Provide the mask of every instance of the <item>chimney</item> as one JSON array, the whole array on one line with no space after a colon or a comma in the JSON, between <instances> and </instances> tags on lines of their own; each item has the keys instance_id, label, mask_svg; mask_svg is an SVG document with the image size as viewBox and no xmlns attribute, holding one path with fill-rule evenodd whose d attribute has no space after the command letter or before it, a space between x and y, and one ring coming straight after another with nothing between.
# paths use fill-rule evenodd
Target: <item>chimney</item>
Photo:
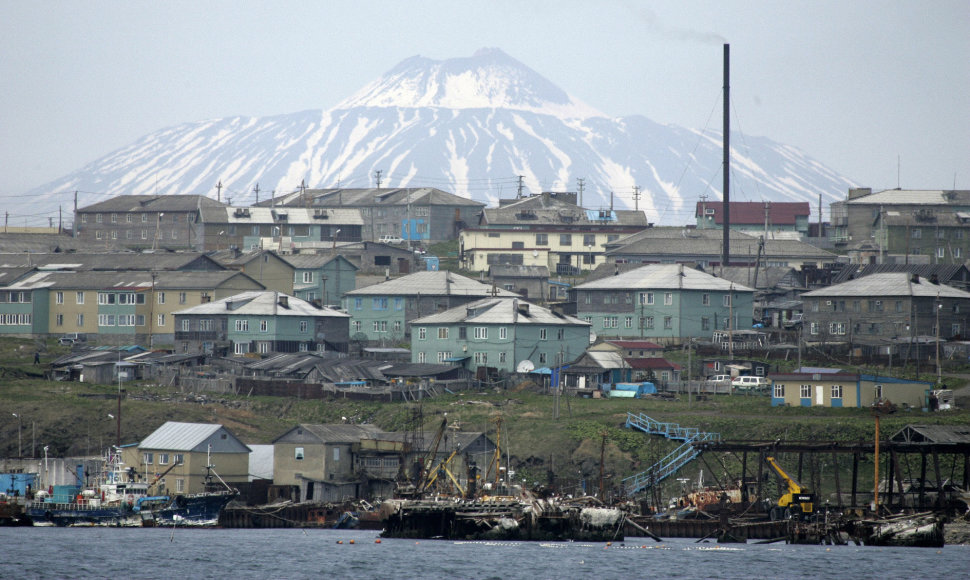
<instances>
[{"instance_id":1,"label":"chimney","mask_svg":"<svg viewBox=\"0 0 970 580\"><path fill-rule=\"evenodd\" d=\"M231 311L232 309L233 304L232 300L228 300L225 302L226 308L226 309Z\"/></svg>"},{"instance_id":2,"label":"chimney","mask_svg":"<svg viewBox=\"0 0 970 580\"><path fill-rule=\"evenodd\" d=\"M939 281L938 276L936 273L932 273L930 277L930 283L935 285L939 285Z\"/></svg>"},{"instance_id":3,"label":"chimney","mask_svg":"<svg viewBox=\"0 0 970 580\"><path fill-rule=\"evenodd\" d=\"M913 273L911 278L911 282L917 284L921 283L920 282L920 278L918 274L917 273Z\"/></svg>"},{"instance_id":4,"label":"chimney","mask_svg":"<svg viewBox=\"0 0 970 580\"><path fill-rule=\"evenodd\" d=\"M868 195L872 193L872 188L850 188L848 191L848 199L851 200Z\"/></svg>"},{"instance_id":5,"label":"chimney","mask_svg":"<svg viewBox=\"0 0 970 580\"><path fill-rule=\"evenodd\" d=\"M281 293L278 297L278 304L283 308L287 308L288 310L288 296Z\"/></svg>"}]
</instances>

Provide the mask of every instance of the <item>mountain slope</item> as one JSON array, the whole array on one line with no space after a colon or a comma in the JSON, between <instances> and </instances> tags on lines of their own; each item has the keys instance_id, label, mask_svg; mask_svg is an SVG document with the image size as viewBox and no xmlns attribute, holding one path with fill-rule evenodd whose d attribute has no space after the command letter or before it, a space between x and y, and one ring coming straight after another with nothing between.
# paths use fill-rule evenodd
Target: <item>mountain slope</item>
<instances>
[{"instance_id":1,"label":"mountain slope","mask_svg":"<svg viewBox=\"0 0 970 580\"><path fill-rule=\"evenodd\" d=\"M421 57L410 57L330 111L306 111L260 118L234 117L185 124L157 131L64 177L32 191L39 203L54 204L55 192L80 190L80 206L114 195L203 193L216 197L215 183L223 183L223 199L239 205L255 201L254 185L259 184L260 198L297 189L303 181L309 187L373 187L375 171L381 170L383 187L432 186L489 203L515 194L520 175L528 192L577 189L577 178L585 179L584 205L588 207L625 206L646 210L651 221L668 225L692 222L693 205L702 195L720 200L721 133L657 124L642 116L609 118L573 98L534 71L497 49L486 49L470 57L436 61ZM732 135L732 200L809 201L814 207L820 194L827 202L843 198L851 182L794 148L763 138ZM639 203L631 198L635 186L642 188Z\"/></svg>"}]
</instances>

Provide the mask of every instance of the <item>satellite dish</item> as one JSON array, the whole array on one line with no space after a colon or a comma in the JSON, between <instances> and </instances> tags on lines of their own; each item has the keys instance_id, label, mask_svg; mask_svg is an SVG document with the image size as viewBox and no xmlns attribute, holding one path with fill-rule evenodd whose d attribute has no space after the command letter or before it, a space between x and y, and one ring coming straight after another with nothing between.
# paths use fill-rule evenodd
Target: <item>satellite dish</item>
<instances>
[{"instance_id":1,"label":"satellite dish","mask_svg":"<svg viewBox=\"0 0 970 580\"><path fill-rule=\"evenodd\" d=\"M532 254L534 258L535 257L538 257L539 254L537 250L533 250Z\"/></svg>"},{"instance_id":2,"label":"satellite dish","mask_svg":"<svg viewBox=\"0 0 970 580\"><path fill-rule=\"evenodd\" d=\"M530 360L526 359L519 362L516 367L516 373L528 373L534 370L535 368L534 364Z\"/></svg>"},{"instance_id":3,"label":"satellite dish","mask_svg":"<svg viewBox=\"0 0 970 580\"><path fill-rule=\"evenodd\" d=\"M590 332L589 341L592 344L596 342L597 338L597 336L595 332L591 330Z\"/></svg>"}]
</instances>

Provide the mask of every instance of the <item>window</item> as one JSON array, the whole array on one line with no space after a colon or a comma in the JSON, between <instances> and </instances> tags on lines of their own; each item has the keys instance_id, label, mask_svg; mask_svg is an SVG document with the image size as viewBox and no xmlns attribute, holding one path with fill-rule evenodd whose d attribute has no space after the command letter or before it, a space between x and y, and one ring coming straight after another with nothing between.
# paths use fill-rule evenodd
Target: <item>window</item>
<instances>
[{"instance_id":1,"label":"window","mask_svg":"<svg viewBox=\"0 0 970 580\"><path fill-rule=\"evenodd\" d=\"M584 234L583 241L583 246L588 247L596 245L596 238L595 234Z\"/></svg>"},{"instance_id":2,"label":"window","mask_svg":"<svg viewBox=\"0 0 970 580\"><path fill-rule=\"evenodd\" d=\"M396 311L400 311L404 309L404 299L399 297L395 297L397 298L394 298L394 308Z\"/></svg>"},{"instance_id":3,"label":"window","mask_svg":"<svg viewBox=\"0 0 970 580\"><path fill-rule=\"evenodd\" d=\"M939 258L945 258L945 248L943 247L938 247L936 253L936 257Z\"/></svg>"},{"instance_id":4,"label":"window","mask_svg":"<svg viewBox=\"0 0 970 580\"><path fill-rule=\"evenodd\" d=\"M440 364L446 362L446 360L452 358L452 353L449 351L442 352L437 352L437 362Z\"/></svg>"},{"instance_id":5,"label":"window","mask_svg":"<svg viewBox=\"0 0 970 580\"><path fill-rule=\"evenodd\" d=\"M539 339L542 340L547 340L547 329L543 328L542 328L540 329L539 330Z\"/></svg>"},{"instance_id":6,"label":"window","mask_svg":"<svg viewBox=\"0 0 970 580\"><path fill-rule=\"evenodd\" d=\"M299 324L301 334L302 333L307 333L308 331L308 321L306 320L301 320Z\"/></svg>"},{"instance_id":7,"label":"window","mask_svg":"<svg viewBox=\"0 0 970 580\"><path fill-rule=\"evenodd\" d=\"M117 214L113 213L111 214L110 215L110 222L113 223L117 223Z\"/></svg>"},{"instance_id":8,"label":"window","mask_svg":"<svg viewBox=\"0 0 970 580\"><path fill-rule=\"evenodd\" d=\"M362 329L362 322L358 320L354 321L353 321L352 325L354 329L355 332L360 332Z\"/></svg>"},{"instance_id":9,"label":"window","mask_svg":"<svg viewBox=\"0 0 970 580\"><path fill-rule=\"evenodd\" d=\"M474 352L474 360L475 364L480 365L487 365L487 353L483 352Z\"/></svg>"},{"instance_id":10,"label":"window","mask_svg":"<svg viewBox=\"0 0 970 580\"><path fill-rule=\"evenodd\" d=\"M259 323L259 332L263 333L268 332L268 321L266 320L260 320Z\"/></svg>"},{"instance_id":11,"label":"window","mask_svg":"<svg viewBox=\"0 0 970 580\"><path fill-rule=\"evenodd\" d=\"M606 316L603 320L603 328L616 328L618 323L618 317L614 316Z\"/></svg>"},{"instance_id":12,"label":"window","mask_svg":"<svg viewBox=\"0 0 970 580\"><path fill-rule=\"evenodd\" d=\"M667 329L672 329L672 317L670 316L665 316L664 319L664 328Z\"/></svg>"},{"instance_id":13,"label":"window","mask_svg":"<svg viewBox=\"0 0 970 580\"><path fill-rule=\"evenodd\" d=\"M731 295L726 293L723 297L723 306L728 307L732 306L731 305Z\"/></svg>"},{"instance_id":14,"label":"window","mask_svg":"<svg viewBox=\"0 0 970 580\"><path fill-rule=\"evenodd\" d=\"M127 230L126 229L125 234L126 239L132 239L133 235L131 230Z\"/></svg>"},{"instance_id":15,"label":"window","mask_svg":"<svg viewBox=\"0 0 970 580\"><path fill-rule=\"evenodd\" d=\"M572 237L571 234L560 234L560 245L563 246L571 246Z\"/></svg>"},{"instance_id":16,"label":"window","mask_svg":"<svg viewBox=\"0 0 970 580\"><path fill-rule=\"evenodd\" d=\"M425 363L426 361L426 353L424 352L418 352L417 355L417 362L420 363Z\"/></svg>"},{"instance_id":17,"label":"window","mask_svg":"<svg viewBox=\"0 0 970 580\"><path fill-rule=\"evenodd\" d=\"M305 456L304 449L304 447L295 447L295 454L294 456L295 460L300 461L304 460Z\"/></svg>"},{"instance_id":18,"label":"window","mask_svg":"<svg viewBox=\"0 0 970 580\"><path fill-rule=\"evenodd\" d=\"M146 240L148 237L148 230L143 230L145 229L141 230L141 238L142 240Z\"/></svg>"},{"instance_id":19,"label":"window","mask_svg":"<svg viewBox=\"0 0 970 580\"><path fill-rule=\"evenodd\" d=\"M507 353L503 351L499 353L499 363L506 363L507 361Z\"/></svg>"},{"instance_id":20,"label":"window","mask_svg":"<svg viewBox=\"0 0 970 580\"><path fill-rule=\"evenodd\" d=\"M183 493L185 490L185 482L184 478L176 478L175 481L176 492L179 493Z\"/></svg>"},{"instance_id":21,"label":"window","mask_svg":"<svg viewBox=\"0 0 970 580\"><path fill-rule=\"evenodd\" d=\"M843 392L842 385L831 385L831 399L843 399Z\"/></svg>"},{"instance_id":22,"label":"window","mask_svg":"<svg viewBox=\"0 0 970 580\"><path fill-rule=\"evenodd\" d=\"M354 301L354 309L357 310L362 310L362 306L363 300L362 298L355 298Z\"/></svg>"},{"instance_id":23,"label":"window","mask_svg":"<svg viewBox=\"0 0 970 580\"><path fill-rule=\"evenodd\" d=\"M812 385L808 384L800 385L800 398L805 399L811 399Z\"/></svg>"},{"instance_id":24,"label":"window","mask_svg":"<svg viewBox=\"0 0 970 580\"><path fill-rule=\"evenodd\" d=\"M810 325L810 334L813 335L818 335L819 333L819 323L817 322L811 322Z\"/></svg>"},{"instance_id":25,"label":"window","mask_svg":"<svg viewBox=\"0 0 970 580\"><path fill-rule=\"evenodd\" d=\"M784 384L779 383L775 383L773 387L773 398L779 398L783 399L785 397L785 393Z\"/></svg>"},{"instance_id":26,"label":"window","mask_svg":"<svg viewBox=\"0 0 970 580\"><path fill-rule=\"evenodd\" d=\"M77 313L77 326L79 327L83 327L84 325L84 315L83 313L79 313L78 315Z\"/></svg>"},{"instance_id":27,"label":"window","mask_svg":"<svg viewBox=\"0 0 970 580\"><path fill-rule=\"evenodd\" d=\"M708 293L703 293L702 296L702 305L705 306L710 306L710 294Z\"/></svg>"},{"instance_id":28,"label":"window","mask_svg":"<svg viewBox=\"0 0 970 580\"><path fill-rule=\"evenodd\" d=\"M539 233L535 235L535 244L538 246L548 246L548 234L543 233Z\"/></svg>"},{"instance_id":29,"label":"window","mask_svg":"<svg viewBox=\"0 0 970 580\"><path fill-rule=\"evenodd\" d=\"M540 353L539 356L539 363L542 364L546 364L547 360L547 356L546 353Z\"/></svg>"},{"instance_id":30,"label":"window","mask_svg":"<svg viewBox=\"0 0 970 580\"><path fill-rule=\"evenodd\" d=\"M654 305L654 293L650 292L645 293L639 293L639 303L642 305Z\"/></svg>"},{"instance_id":31,"label":"window","mask_svg":"<svg viewBox=\"0 0 970 580\"><path fill-rule=\"evenodd\" d=\"M165 304L166 299L165 294L165 292L160 292L158 293L157 294L157 303L161 305L161 304Z\"/></svg>"},{"instance_id":32,"label":"window","mask_svg":"<svg viewBox=\"0 0 970 580\"><path fill-rule=\"evenodd\" d=\"M506 340L507 338L507 329L506 327L503 327L499 328L499 339L502 340Z\"/></svg>"},{"instance_id":33,"label":"window","mask_svg":"<svg viewBox=\"0 0 970 580\"><path fill-rule=\"evenodd\" d=\"M157 326L162 327L166 325L166 315L164 314L159 314L157 317Z\"/></svg>"},{"instance_id":34,"label":"window","mask_svg":"<svg viewBox=\"0 0 970 580\"><path fill-rule=\"evenodd\" d=\"M438 330L438 339L443 340L447 340L449 337L449 328L447 327L439 327Z\"/></svg>"},{"instance_id":35,"label":"window","mask_svg":"<svg viewBox=\"0 0 970 580\"><path fill-rule=\"evenodd\" d=\"M305 271L307 272L303 272L303 283L312 283L313 281L313 273L309 271Z\"/></svg>"},{"instance_id":36,"label":"window","mask_svg":"<svg viewBox=\"0 0 970 580\"><path fill-rule=\"evenodd\" d=\"M150 465L153 464L153 453L149 452L147 452L143 454L143 461L146 465Z\"/></svg>"},{"instance_id":37,"label":"window","mask_svg":"<svg viewBox=\"0 0 970 580\"><path fill-rule=\"evenodd\" d=\"M138 314L140 315L136 315L136 325L139 326L144 326L145 324L145 315L144 315Z\"/></svg>"},{"instance_id":38,"label":"window","mask_svg":"<svg viewBox=\"0 0 970 580\"><path fill-rule=\"evenodd\" d=\"M373 326L373 332L379 333L380 332L387 332L387 321L374 321Z\"/></svg>"},{"instance_id":39,"label":"window","mask_svg":"<svg viewBox=\"0 0 970 580\"><path fill-rule=\"evenodd\" d=\"M664 304L665 306L669 306L673 305L673 294L674 293L668 292L664 294Z\"/></svg>"},{"instance_id":40,"label":"window","mask_svg":"<svg viewBox=\"0 0 970 580\"><path fill-rule=\"evenodd\" d=\"M836 335L846 335L846 323L842 322L829 322L829 334Z\"/></svg>"},{"instance_id":41,"label":"window","mask_svg":"<svg viewBox=\"0 0 970 580\"><path fill-rule=\"evenodd\" d=\"M183 465L184 463L184 455L182 454L174 454L173 457L173 463L177 465Z\"/></svg>"},{"instance_id":42,"label":"window","mask_svg":"<svg viewBox=\"0 0 970 580\"><path fill-rule=\"evenodd\" d=\"M199 331L212 331L212 319L200 319L199 322Z\"/></svg>"},{"instance_id":43,"label":"window","mask_svg":"<svg viewBox=\"0 0 970 580\"><path fill-rule=\"evenodd\" d=\"M922 235L921 234L921 230L918 228L912 229L911 236L914 239L921 239Z\"/></svg>"},{"instance_id":44,"label":"window","mask_svg":"<svg viewBox=\"0 0 970 580\"><path fill-rule=\"evenodd\" d=\"M650 329L654 329L654 318L655 317L651 316L641 318L641 323L644 328Z\"/></svg>"},{"instance_id":45,"label":"window","mask_svg":"<svg viewBox=\"0 0 970 580\"><path fill-rule=\"evenodd\" d=\"M425 327L419 327L418 330L418 339L421 340L426 340L427 332L427 328Z\"/></svg>"},{"instance_id":46,"label":"window","mask_svg":"<svg viewBox=\"0 0 970 580\"><path fill-rule=\"evenodd\" d=\"M108 305L115 304L116 300L116 295L112 293L106 293L98 292L98 301L99 305Z\"/></svg>"},{"instance_id":47,"label":"window","mask_svg":"<svg viewBox=\"0 0 970 580\"><path fill-rule=\"evenodd\" d=\"M512 244L512 249L517 249L521 250L525 248L524 243L523 241L513 241Z\"/></svg>"},{"instance_id":48,"label":"window","mask_svg":"<svg viewBox=\"0 0 970 580\"><path fill-rule=\"evenodd\" d=\"M99 240L103 239L104 236L102 231L98 230L96 230L95 235L96 239Z\"/></svg>"},{"instance_id":49,"label":"window","mask_svg":"<svg viewBox=\"0 0 970 580\"><path fill-rule=\"evenodd\" d=\"M248 320L244 319L237 319L235 322L235 330L239 332L248 332L249 329Z\"/></svg>"},{"instance_id":50,"label":"window","mask_svg":"<svg viewBox=\"0 0 970 580\"><path fill-rule=\"evenodd\" d=\"M58 291L57 293L56 291L56 304L63 304L64 302L64 294L62 291Z\"/></svg>"},{"instance_id":51,"label":"window","mask_svg":"<svg viewBox=\"0 0 970 580\"><path fill-rule=\"evenodd\" d=\"M103 223L103 216L101 213L97 213L99 214L96 214L96 223Z\"/></svg>"},{"instance_id":52,"label":"window","mask_svg":"<svg viewBox=\"0 0 970 580\"><path fill-rule=\"evenodd\" d=\"M628 329L632 329L633 327L633 318L632 316L628 316L624 318L624 328Z\"/></svg>"},{"instance_id":53,"label":"window","mask_svg":"<svg viewBox=\"0 0 970 580\"><path fill-rule=\"evenodd\" d=\"M117 239L118 235L118 233L116 230L111 232L111 239Z\"/></svg>"},{"instance_id":54,"label":"window","mask_svg":"<svg viewBox=\"0 0 970 580\"><path fill-rule=\"evenodd\" d=\"M378 297L372 299L372 310L378 311L382 311L387 310L388 306L388 299L385 297Z\"/></svg>"},{"instance_id":55,"label":"window","mask_svg":"<svg viewBox=\"0 0 970 580\"><path fill-rule=\"evenodd\" d=\"M240 355L249 353L249 342L234 342L234 354Z\"/></svg>"},{"instance_id":56,"label":"window","mask_svg":"<svg viewBox=\"0 0 970 580\"><path fill-rule=\"evenodd\" d=\"M159 453L158 456L158 464L161 465L167 465L169 462L169 454L165 453Z\"/></svg>"},{"instance_id":57,"label":"window","mask_svg":"<svg viewBox=\"0 0 970 580\"><path fill-rule=\"evenodd\" d=\"M83 305L85 301L85 293L80 291L76 293L76 304Z\"/></svg>"},{"instance_id":58,"label":"window","mask_svg":"<svg viewBox=\"0 0 970 580\"><path fill-rule=\"evenodd\" d=\"M179 304L186 304L187 299L187 295L186 292L179 292L178 298Z\"/></svg>"},{"instance_id":59,"label":"window","mask_svg":"<svg viewBox=\"0 0 970 580\"><path fill-rule=\"evenodd\" d=\"M874 386L874 396L876 400L881 400L883 397L883 386L878 384Z\"/></svg>"},{"instance_id":60,"label":"window","mask_svg":"<svg viewBox=\"0 0 970 580\"><path fill-rule=\"evenodd\" d=\"M55 318L56 322L56 326L63 326L64 315L62 314L57 314Z\"/></svg>"},{"instance_id":61,"label":"window","mask_svg":"<svg viewBox=\"0 0 970 580\"><path fill-rule=\"evenodd\" d=\"M703 317L702 316L701 321L702 330L708 331L711 330L711 322L709 317Z\"/></svg>"},{"instance_id":62,"label":"window","mask_svg":"<svg viewBox=\"0 0 970 580\"><path fill-rule=\"evenodd\" d=\"M474 332L474 338L480 340L487 340L488 336L488 327L475 327Z\"/></svg>"},{"instance_id":63,"label":"window","mask_svg":"<svg viewBox=\"0 0 970 580\"><path fill-rule=\"evenodd\" d=\"M952 250L953 258L961 258L962 254L962 249L959 247L953 247Z\"/></svg>"}]
</instances>

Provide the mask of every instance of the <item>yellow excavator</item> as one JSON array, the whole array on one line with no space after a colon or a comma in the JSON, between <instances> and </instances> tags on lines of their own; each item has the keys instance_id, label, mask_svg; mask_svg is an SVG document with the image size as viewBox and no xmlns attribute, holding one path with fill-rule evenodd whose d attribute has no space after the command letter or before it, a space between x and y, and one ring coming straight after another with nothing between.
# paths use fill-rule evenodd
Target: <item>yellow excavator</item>
<instances>
[{"instance_id":1,"label":"yellow excavator","mask_svg":"<svg viewBox=\"0 0 970 580\"><path fill-rule=\"evenodd\" d=\"M783 470L773 457L766 455L765 460L775 471L779 477L787 486L787 492L779 498L776 507L772 509L772 519L780 519L780 516L806 518L810 517L814 512L814 494L804 487Z\"/></svg>"}]
</instances>

